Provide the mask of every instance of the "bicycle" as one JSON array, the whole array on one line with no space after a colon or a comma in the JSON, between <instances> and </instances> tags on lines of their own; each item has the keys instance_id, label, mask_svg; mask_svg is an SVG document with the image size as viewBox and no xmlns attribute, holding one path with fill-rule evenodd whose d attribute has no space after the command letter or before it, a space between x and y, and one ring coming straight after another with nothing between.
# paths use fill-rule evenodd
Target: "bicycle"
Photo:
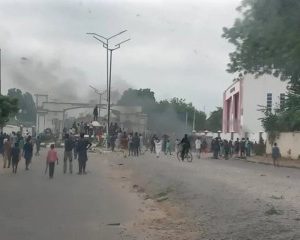
<instances>
[{"instance_id":1,"label":"bicycle","mask_svg":"<svg viewBox=\"0 0 300 240\"><path fill-rule=\"evenodd\" d=\"M186 162L192 162L193 158L192 153L189 151L187 151L184 156L183 161L186 160L188 161ZM182 161L181 154L182 153L181 150L177 152L177 157L178 161Z\"/></svg>"}]
</instances>

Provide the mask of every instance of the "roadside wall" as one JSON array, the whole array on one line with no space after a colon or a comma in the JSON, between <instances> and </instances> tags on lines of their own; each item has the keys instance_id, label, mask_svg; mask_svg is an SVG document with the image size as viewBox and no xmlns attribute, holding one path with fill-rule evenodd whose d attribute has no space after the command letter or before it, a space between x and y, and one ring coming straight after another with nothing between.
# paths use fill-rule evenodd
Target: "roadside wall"
<instances>
[{"instance_id":1,"label":"roadside wall","mask_svg":"<svg viewBox=\"0 0 300 240\"><path fill-rule=\"evenodd\" d=\"M278 145L280 149L282 156L283 157L287 158L298 159L300 155L300 132L288 132L284 133L280 133L280 134L279 138L274 141L278 144ZM267 154L271 154L272 150L272 147L268 141L266 150Z\"/></svg>"}]
</instances>

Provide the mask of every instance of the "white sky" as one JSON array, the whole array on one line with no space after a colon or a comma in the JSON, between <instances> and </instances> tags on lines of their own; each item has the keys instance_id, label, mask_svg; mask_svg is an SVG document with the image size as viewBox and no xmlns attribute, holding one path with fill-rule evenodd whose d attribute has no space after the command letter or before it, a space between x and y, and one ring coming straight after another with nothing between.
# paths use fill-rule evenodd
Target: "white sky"
<instances>
[{"instance_id":1,"label":"white sky","mask_svg":"<svg viewBox=\"0 0 300 240\"><path fill-rule=\"evenodd\" d=\"M0 47L2 51L2 86L5 92L10 87L18 87L32 93L47 93L54 98L69 99L84 101L88 93L93 93L87 88L90 84L100 88L106 87L106 53L104 48L93 39L84 33L89 32L96 32L103 35L108 36L127 28L128 32L116 39L116 43L130 37L131 41L125 44L118 50L113 53L112 88L123 90L128 87L139 88L151 88L156 94L157 99L176 97L183 98L192 103L202 111L205 105L207 112L214 110L216 106L221 106L223 90L229 85L234 77L225 71L228 61L228 54L234 48L221 37L223 26L231 26L238 14L235 10L241 0L183 0L179 1L169 0L138 0L134 1L116 0L79 1L71 0L26 0L22 1L6 0L0 0Z\"/></svg>"}]
</instances>

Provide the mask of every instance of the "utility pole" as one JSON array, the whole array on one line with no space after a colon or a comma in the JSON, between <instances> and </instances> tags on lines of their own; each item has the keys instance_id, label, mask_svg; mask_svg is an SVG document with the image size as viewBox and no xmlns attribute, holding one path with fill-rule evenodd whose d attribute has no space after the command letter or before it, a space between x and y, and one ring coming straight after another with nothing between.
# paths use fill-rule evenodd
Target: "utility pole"
<instances>
[{"instance_id":1,"label":"utility pole","mask_svg":"<svg viewBox=\"0 0 300 240\"><path fill-rule=\"evenodd\" d=\"M186 130L188 127L188 112L186 110Z\"/></svg>"},{"instance_id":2,"label":"utility pole","mask_svg":"<svg viewBox=\"0 0 300 240\"><path fill-rule=\"evenodd\" d=\"M1 62L2 58L1 60L1 53L2 55L1 51L1 47L0 49L0 95L2 95L2 81L1 76L2 74L1 70L2 72L2 60Z\"/></svg>"},{"instance_id":3,"label":"utility pole","mask_svg":"<svg viewBox=\"0 0 300 240\"><path fill-rule=\"evenodd\" d=\"M193 131L195 131L195 127L196 113L196 109L194 109L193 123Z\"/></svg>"},{"instance_id":4,"label":"utility pole","mask_svg":"<svg viewBox=\"0 0 300 240\"><path fill-rule=\"evenodd\" d=\"M111 79L112 59L112 52L115 50L120 48L120 45L130 40L131 39L128 39L119 43L115 45L115 48L109 48L109 41L113 38L117 36L122 34L128 30L125 30L108 38L103 36L96 33L86 33L90 35L91 35L97 40L102 43L107 52L107 131L106 131L108 136L110 124L110 114L111 102L110 104L111 96ZM109 55L110 56L110 62L109 60Z\"/></svg>"}]
</instances>

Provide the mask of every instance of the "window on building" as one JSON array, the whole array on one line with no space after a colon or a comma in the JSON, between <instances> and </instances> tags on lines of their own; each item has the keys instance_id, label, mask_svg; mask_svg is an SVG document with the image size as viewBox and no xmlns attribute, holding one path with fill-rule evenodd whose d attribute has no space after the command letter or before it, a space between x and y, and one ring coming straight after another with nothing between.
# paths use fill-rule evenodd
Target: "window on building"
<instances>
[{"instance_id":1,"label":"window on building","mask_svg":"<svg viewBox=\"0 0 300 240\"><path fill-rule=\"evenodd\" d=\"M283 92L281 95L280 93L280 109L283 109L285 105L285 100L286 96Z\"/></svg>"},{"instance_id":2,"label":"window on building","mask_svg":"<svg viewBox=\"0 0 300 240\"><path fill-rule=\"evenodd\" d=\"M267 110L270 111L272 110L272 93L268 93L267 96Z\"/></svg>"}]
</instances>

